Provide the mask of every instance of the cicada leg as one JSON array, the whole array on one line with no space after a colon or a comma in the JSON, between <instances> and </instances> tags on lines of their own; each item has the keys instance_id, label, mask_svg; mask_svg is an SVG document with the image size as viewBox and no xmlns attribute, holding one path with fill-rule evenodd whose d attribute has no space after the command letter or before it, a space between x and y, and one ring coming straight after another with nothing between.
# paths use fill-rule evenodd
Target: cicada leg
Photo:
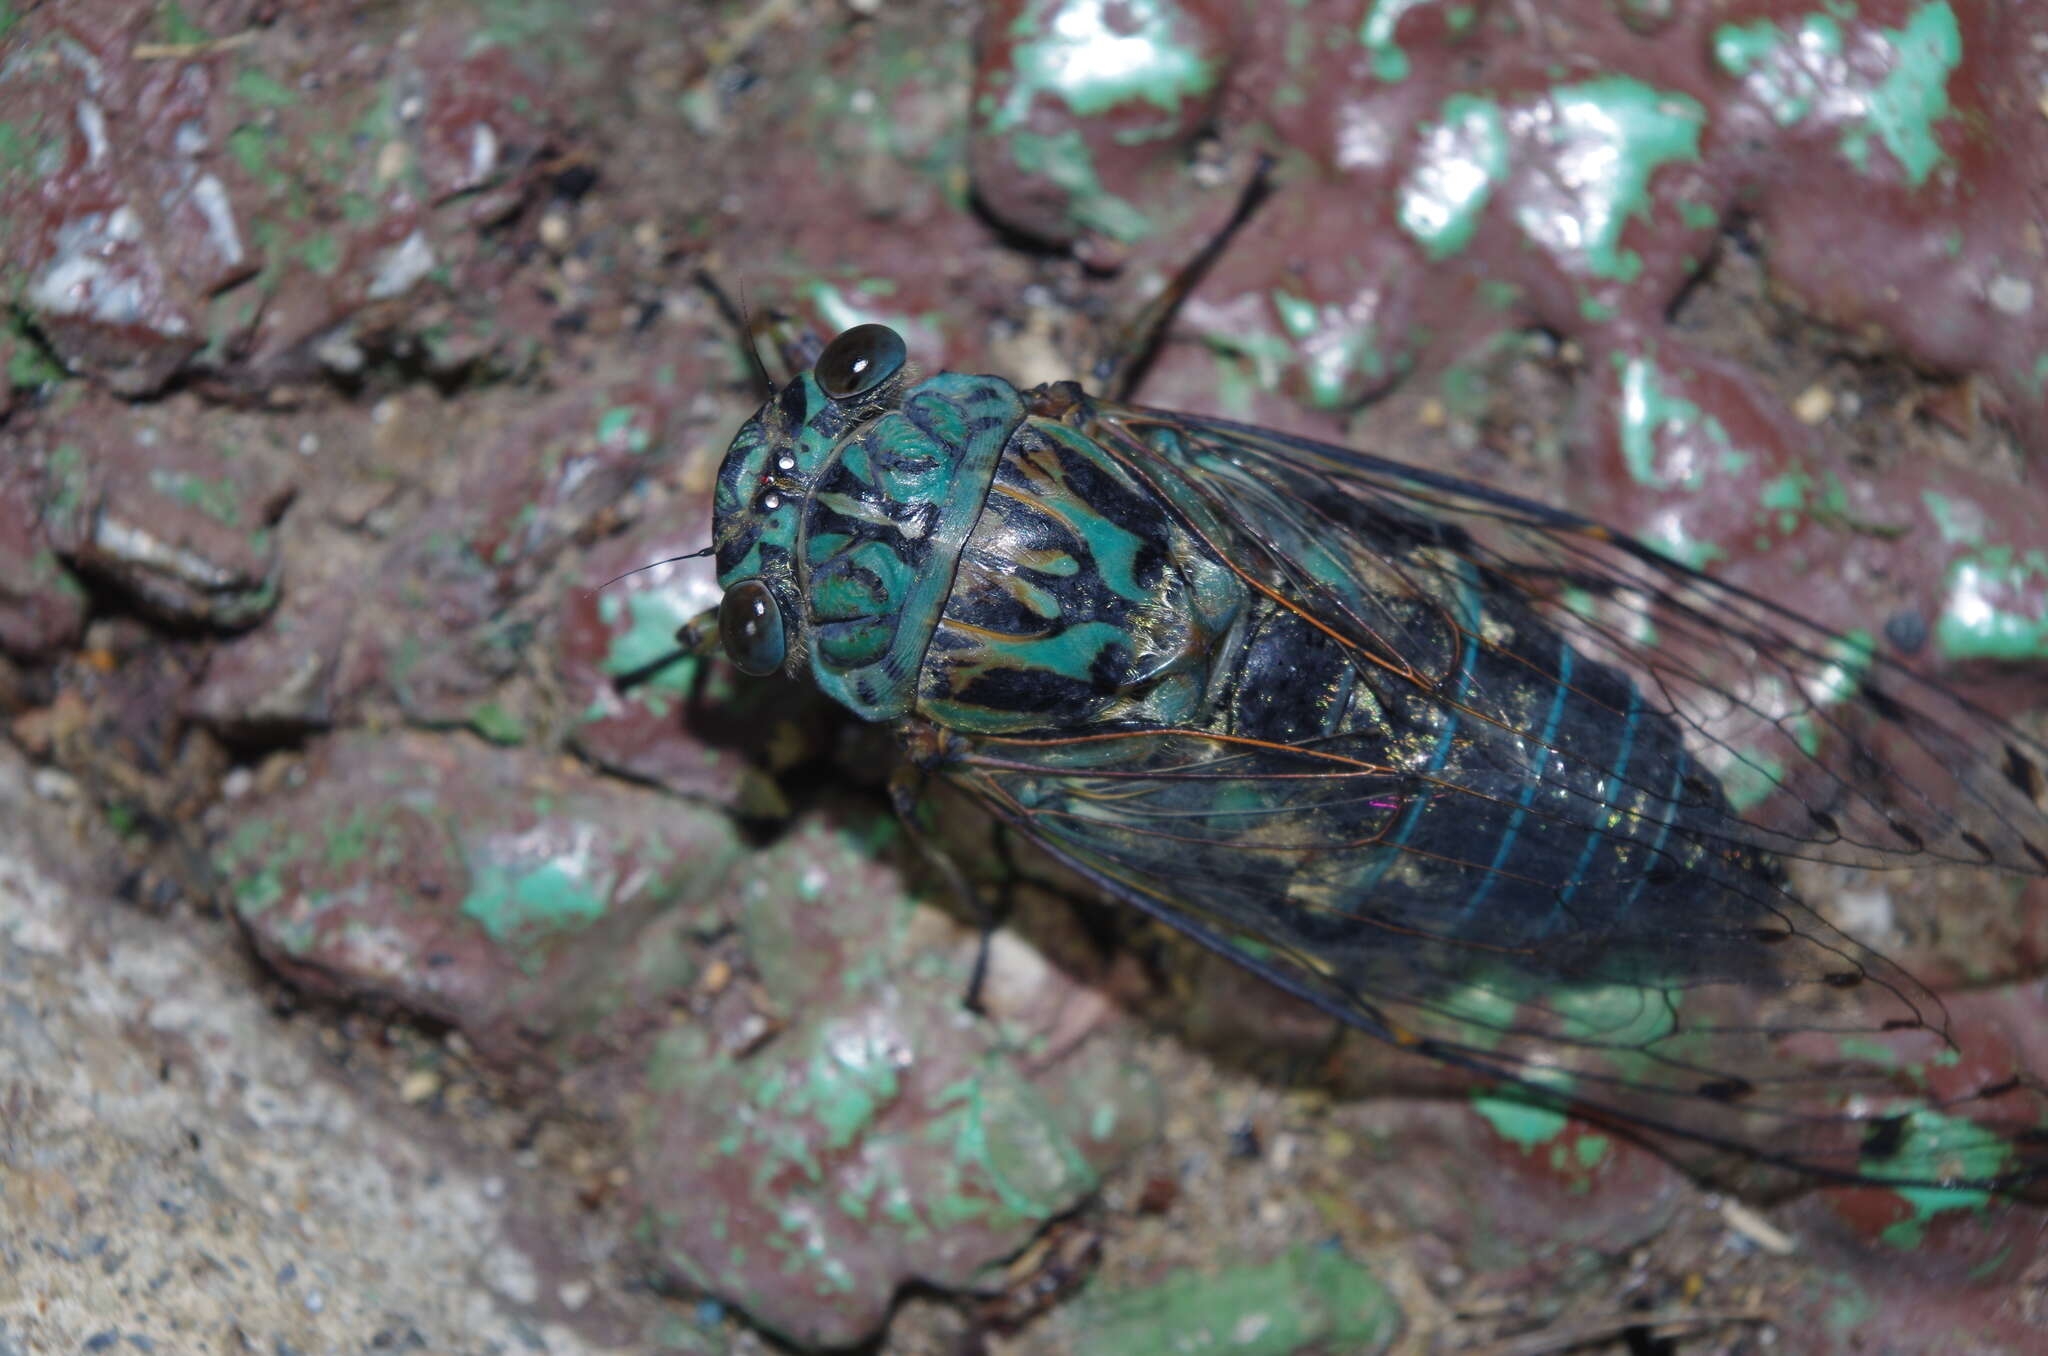
<instances>
[{"instance_id":1,"label":"cicada leg","mask_svg":"<svg viewBox=\"0 0 2048 1356\"><path fill-rule=\"evenodd\" d=\"M655 656L632 669L612 675L613 691L623 694L658 676L673 664L689 658L706 658L718 653L717 615L715 609L699 616L676 630L674 648ZM694 704L702 690L705 671L700 668L692 685L690 700ZM652 564L666 564L670 561L659 561ZM671 559L690 559L686 556Z\"/></svg>"},{"instance_id":2,"label":"cicada leg","mask_svg":"<svg viewBox=\"0 0 2048 1356\"><path fill-rule=\"evenodd\" d=\"M892 804L906 831L958 901L964 915L974 923L978 932L977 948L962 1006L978 1015L986 1015L982 1005L982 990L987 974L992 936L1003 920L1004 909L990 906L959 863L925 823L925 812L930 804L925 794L930 774L915 761L904 761L893 770L888 785Z\"/></svg>"},{"instance_id":3,"label":"cicada leg","mask_svg":"<svg viewBox=\"0 0 2048 1356\"><path fill-rule=\"evenodd\" d=\"M1271 155L1261 153L1232 213L1209 241L1179 269L1167 286L1143 307L1121 334L1112 350L1096 361L1091 371L1092 387L1114 401L1126 401L1142 379L1163 340L1170 321L1230 242L1272 191L1271 175L1275 162Z\"/></svg>"},{"instance_id":4,"label":"cicada leg","mask_svg":"<svg viewBox=\"0 0 2048 1356\"><path fill-rule=\"evenodd\" d=\"M789 376L813 365L825 342L807 329L796 328L788 314L772 309L757 315L750 313L742 298L736 301L709 270L700 268L695 275L696 284L708 295L724 320L733 327L761 399L769 399ZM771 344L785 375L779 380L772 374L762 356L763 340Z\"/></svg>"}]
</instances>

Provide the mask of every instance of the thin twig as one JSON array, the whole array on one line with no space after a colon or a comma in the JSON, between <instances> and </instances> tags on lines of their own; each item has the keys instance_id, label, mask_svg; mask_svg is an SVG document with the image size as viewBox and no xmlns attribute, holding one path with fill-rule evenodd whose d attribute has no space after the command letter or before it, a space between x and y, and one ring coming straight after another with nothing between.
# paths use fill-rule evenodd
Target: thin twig
<instances>
[{"instance_id":1,"label":"thin twig","mask_svg":"<svg viewBox=\"0 0 2048 1356\"><path fill-rule=\"evenodd\" d=\"M1703 1311L1679 1310L1618 1314L1609 1319L1585 1321L1571 1326L1554 1327L1472 1350L1480 1356L1544 1356L1610 1341L1631 1330L1651 1330L1661 1336L1673 1336L1731 1324L1763 1325L1774 1321L1774 1315L1760 1310Z\"/></svg>"},{"instance_id":2,"label":"thin twig","mask_svg":"<svg viewBox=\"0 0 2048 1356\"><path fill-rule=\"evenodd\" d=\"M255 41L259 30L248 29L230 35L193 42L173 43L138 43L131 50L131 57L140 60L171 60L205 56L247 45Z\"/></svg>"}]
</instances>

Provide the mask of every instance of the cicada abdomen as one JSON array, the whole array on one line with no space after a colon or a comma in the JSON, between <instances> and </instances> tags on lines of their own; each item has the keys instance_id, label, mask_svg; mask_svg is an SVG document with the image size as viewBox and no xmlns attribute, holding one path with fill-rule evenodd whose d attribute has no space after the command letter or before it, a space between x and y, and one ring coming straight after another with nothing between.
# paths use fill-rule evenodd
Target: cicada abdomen
<instances>
[{"instance_id":1,"label":"cicada abdomen","mask_svg":"<svg viewBox=\"0 0 2048 1356\"><path fill-rule=\"evenodd\" d=\"M1684 1146L1826 1177L1939 1181L2021 1191L2042 1172L2044 1100L2030 1077L1997 1077L1941 1093L1903 1057L1867 1049L1940 1035L1941 1004L1896 966L1832 928L1794 896L1778 857L1789 852L1864 866L1936 858L2048 874L2038 746L1944 691L1592 523L1465 482L1242 426L1096 401L1067 383L1020 392L999 378L946 373L912 382L896 336L866 325L840 337L741 430L720 474L715 524L726 649L744 670L805 676L862 718L898 723L936 770L1087 877L1360 1029ZM1746 723L1784 734L1794 809L1738 813L1727 771L1759 762L1730 732ZM1920 756L1887 761L1870 733L1878 727Z\"/></svg>"}]
</instances>

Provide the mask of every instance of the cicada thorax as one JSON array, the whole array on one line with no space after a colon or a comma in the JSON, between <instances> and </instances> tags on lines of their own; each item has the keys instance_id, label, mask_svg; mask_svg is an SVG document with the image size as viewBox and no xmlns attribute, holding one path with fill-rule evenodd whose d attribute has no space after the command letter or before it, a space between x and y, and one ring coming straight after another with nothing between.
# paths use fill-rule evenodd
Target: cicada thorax
<instances>
[{"instance_id":1,"label":"cicada thorax","mask_svg":"<svg viewBox=\"0 0 2048 1356\"><path fill-rule=\"evenodd\" d=\"M958 557L979 517L995 467L1023 414L1014 388L997 379L943 374L908 390L900 407L881 414L841 441L821 471L805 507L799 556L805 621L815 678L822 690L867 720L895 720L912 713L931 636L948 601Z\"/></svg>"},{"instance_id":2,"label":"cicada thorax","mask_svg":"<svg viewBox=\"0 0 2048 1356\"><path fill-rule=\"evenodd\" d=\"M1166 511L1156 495L1094 440L1057 420L1033 415L1022 422L1001 453L985 504L959 558L952 589L931 639L919 685L919 714L951 729L979 735L1185 725L1207 720L1215 680L1247 606L1247 590L1192 526Z\"/></svg>"}]
</instances>

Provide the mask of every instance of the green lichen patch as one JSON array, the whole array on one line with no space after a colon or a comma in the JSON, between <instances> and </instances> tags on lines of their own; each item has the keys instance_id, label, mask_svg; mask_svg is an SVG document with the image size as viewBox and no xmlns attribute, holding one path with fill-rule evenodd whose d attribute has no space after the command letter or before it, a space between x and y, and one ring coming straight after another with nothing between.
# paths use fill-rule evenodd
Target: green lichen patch
<instances>
[{"instance_id":1,"label":"green lichen patch","mask_svg":"<svg viewBox=\"0 0 2048 1356\"><path fill-rule=\"evenodd\" d=\"M1458 254L1470 243L1484 209L1509 168L1509 143L1504 115L1495 100L1462 93L1445 100L1438 122L1424 130L1415 162L1400 188L1398 214L1401 224L1433 260Z\"/></svg>"},{"instance_id":2,"label":"green lichen patch","mask_svg":"<svg viewBox=\"0 0 2048 1356\"><path fill-rule=\"evenodd\" d=\"M1727 24L1716 30L1712 38L1715 63L1728 75L1744 78L1780 126L1790 126L1805 119L1828 89L1822 72L1829 61L1840 56L1843 43L1842 25L1834 16L1818 12L1792 19L1787 26L1766 18L1746 24Z\"/></svg>"},{"instance_id":3,"label":"green lichen patch","mask_svg":"<svg viewBox=\"0 0 2048 1356\"><path fill-rule=\"evenodd\" d=\"M1883 1156L1866 1155L1859 1168L1873 1178L1933 1181L1959 1178L1994 1179L2011 1162L2012 1148L1997 1134L1964 1119L1920 1107L1899 1118L1897 1137L1890 1138ZM1901 1186L1894 1189L1910 1212L1884 1229L1881 1239L1895 1248L1910 1249L1920 1245L1931 1222L1941 1215L1960 1211L1981 1212L1989 1207L1992 1199L1985 1191L1956 1187Z\"/></svg>"},{"instance_id":4,"label":"green lichen patch","mask_svg":"<svg viewBox=\"0 0 2048 1356\"><path fill-rule=\"evenodd\" d=\"M1371 68L1378 78L1390 83L1402 81L1411 73L1412 65L1409 56L1395 41L1396 31L1403 17L1433 0L1374 0L1359 27L1358 39L1371 55Z\"/></svg>"},{"instance_id":5,"label":"green lichen patch","mask_svg":"<svg viewBox=\"0 0 2048 1356\"><path fill-rule=\"evenodd\" d=\"M1961 59L1961 37L1955 13L1946 0L1937 0L1916 10L1902 28L1883 33L1894 48L1896 65L1872 93L1867 133L1854 128L1844 135L1843 150L1860 169L1868 166L1867 136L1874 133L1904 169L1911 184L1920 186L1946 157L1935 134L1935 124L1950 113L1946 82Z\"/></svg>"},{"instance_id":6,"label":"green lichen patch","mask_svg":"<svg viewBox=\"0 0 2048 1356\"><path fill-rule=\"evenodd\" d=\"M1041 93L1057 98L1076 116L1090 118L1127 103L1142 102L1173 115L1185 100L1206 94L1217 81L1217 63L1182 39L1180 7L1171 0L1126 0L1118 5L1105 0L1036 0L1021 11L1010 29L1017 42L1012 55L1009 87L989 119L990 130L1002 135L1023 125L1033 100Z\"/></svg>"},{"instance_id":7,"label":"green lichen patch","mask_svg":"<svg viewBox=\"0 0 2048 1356\"><path fill-rule=\"evenodd\" d=\"M1854 24L1853 13L1816 12L1781 20L1764 19L1722 26L1712 35L1714 60L1723 72L1742 79L1779 125L1790 127L1815 118L1840 126L1840 153L1862 173L1873 173L1872 143L1882 144L1912 186L1922 185L1947 158L1937 134L1938 124L1954 115L1946 83L1962 60L1962 38L1957 16L1947 0L1935 0L1912 11L1899 29L1874 29ZM1846 60L1851 49L1879 53L1889 68L1878 80L1859 75L1870 63Z\"/></svg>"},{"instance_id":8,"label":"green lichen patch","mask_svg":"<svg viewBox=\"0 0 2048 1356\"><path fill-rule=\"evenodd\" d=\"M2048 551L1995 546L1956 559L1948 568L1935 635L1943 654L1953 659L2036 660L2048 657Z\"/></svg>"},{"instance_id":9,"label":"green lichen patch","mask_svg":"<svg viewBox=\"0 0 2048 1356\"><path fill-rule=\"evenodd\" d=\"M1571 186L1568 194L1526 193L1516 210L1516 220L1528 238L1561 255L1578 257L1595 277L1625 283L1633 281L1643 269L1642 256L1620 244L1627 220L1649 215L1651 178L1665 165L1698 160L1706 111L1699 102L1682 93L1660 90L1632 76L1611 75L1553 88L1547 100L1550 116L1540 135L1553 161L1571 167L1562 179Z\"/></svg>"},{"instance_id":10,"label":"green lichen patch","mask_svg":"<svg viewBox=\"0 0 2048 1356\"><path fill-rule=\"evenodd\" d=\"M1078 225L1122 242L1136 242L1150 234L1154 226L1144 213L1126 199L1109 190L1100 180L1088 144L1079 129L1072 129L1049 136L1018 129L1006 138L1015 164L1021 172L1042 177L1069 195L1071 216Z\"/></svg>"},{"instance_id":11,"label":"green lichen patch","mask_svg":"<svg viewBox=\"0 0 2048 1356\"><path fill-rule=\"evenodd\" d=\"M1151 1287L1087 1296L1059 1320L1082 1356L1280 1356L1302 1351L1339 1351L1365 1356L1387 1349L1405 1322L1395 1299L1370 1270L1331 1246L1299 1245L1268 1262L1238 1264L1213 1273L1182 1271Z\"/></svg>"}]
</instances>

